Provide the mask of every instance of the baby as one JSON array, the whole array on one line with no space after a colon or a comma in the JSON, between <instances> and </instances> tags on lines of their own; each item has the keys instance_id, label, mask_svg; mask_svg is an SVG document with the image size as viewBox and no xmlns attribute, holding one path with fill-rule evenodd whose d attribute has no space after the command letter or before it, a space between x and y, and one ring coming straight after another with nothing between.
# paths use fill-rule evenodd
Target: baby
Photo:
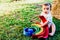
<instances>
[{"instance_id":1,"label":"baby","mask_svg":"<svg viewBox=\"0 0 60 40\"><path fill-rule=\"evenodd\" d=\"M36 22L37 24L40 24L43 28L45 25L48 24L48 31L45 32L51 36L53 36L55 34L55 31L56 31L56 27L55 27L55 24L53 23L53 20L52 20L52 15L51 15L51 4L49 3L42 4L42 11L41 14L39 16L44 16L45 19L47 20L44 24L41 19L41 22ZM40 38L39 40L46 40L46 38ZM37 16L38 16L38 15ZM34 20L33 20L34 21Z\"/></svg>"},{"instance_id":2,"label":"baby","mask_svg":"<svg viewBox=\"0 0 60 40\"><path fill-rule=\"evenodd\" d=\"M54 35L56 29L54 24L52 20L52 16L50 10L51 12L51 4L50 3L46 3L42 5L42 14L41 12L40 16L44 16L45 17L47 21L43 24L42 20L41 22L41 26L43 26L47 24L48 24L49 30L49 35L52 36Z\"/></svg>"}]
</instances>

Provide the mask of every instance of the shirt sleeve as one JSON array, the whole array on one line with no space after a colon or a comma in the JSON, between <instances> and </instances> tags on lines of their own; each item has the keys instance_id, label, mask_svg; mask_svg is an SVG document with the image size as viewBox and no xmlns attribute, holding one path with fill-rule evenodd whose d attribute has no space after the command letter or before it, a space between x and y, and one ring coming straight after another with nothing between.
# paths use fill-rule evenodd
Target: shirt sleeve
<instances>
[{"instance_id":1,"label":"shirt sleeve","mask_svg":"<svg viewBox=\"0 0 60 40\"><path fill-rule=\"evenodd\" d=\"M53 23L52 22L52 15L50 15L49 18L49 22Z\"/></svg>"}]
</instances>

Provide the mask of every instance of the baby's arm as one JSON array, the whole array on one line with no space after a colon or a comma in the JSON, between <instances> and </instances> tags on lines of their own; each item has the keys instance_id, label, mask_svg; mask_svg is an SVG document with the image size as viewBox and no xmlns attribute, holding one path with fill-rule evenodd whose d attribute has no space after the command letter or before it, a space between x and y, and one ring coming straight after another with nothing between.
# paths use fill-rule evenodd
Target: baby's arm
<instances>
[{"instance_id":1,"label":"baby's arm","mask_svg":"<svg viewBox=\"0 0 60 40\"><path fill-rule=\"evenodd\" d=\"M46 19L43 15L38 17L41 19L41 26L43 26L47 25L49 21L47 20Z\"/></svg>"},{"instance_id":2,"label":"baby's arm","mask_svg":"<svg viewBox=\"0 0 60 40\"><path fill-rule=\"evenodd\" d=\"M48 24L48 21L44 22L46 23L41 24L42 27Z\"/></svg>"}]
</instances>

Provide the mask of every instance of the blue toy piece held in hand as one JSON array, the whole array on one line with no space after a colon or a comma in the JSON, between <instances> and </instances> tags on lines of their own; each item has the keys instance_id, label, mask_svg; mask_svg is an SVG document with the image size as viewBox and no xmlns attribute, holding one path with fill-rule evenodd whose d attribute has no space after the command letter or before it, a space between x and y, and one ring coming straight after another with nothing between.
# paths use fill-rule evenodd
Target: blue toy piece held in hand
<instances>
[{"instance_id":1,"label":"blue toy piece held in hand","mask_svg":"<svg viewBox=\"0 0 60 40\"><path fill-rule=\"evenodd\" d=\"M32 36L32 35L34 32L35 31L31 28L24 28L23 33L25 36Z\"/></svg>"}]
</instances>

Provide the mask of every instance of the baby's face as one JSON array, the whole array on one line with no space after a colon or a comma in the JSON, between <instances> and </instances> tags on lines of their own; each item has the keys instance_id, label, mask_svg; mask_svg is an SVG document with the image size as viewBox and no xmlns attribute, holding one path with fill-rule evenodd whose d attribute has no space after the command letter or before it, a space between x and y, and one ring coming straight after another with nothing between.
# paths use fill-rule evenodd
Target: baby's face
<instances>
[{"instance_id":1,"label":"baby's face","mask_svg":"<svg viewBox=\"0 0 60 40\"><path fill-rule=\"evenodd\" d=\"M42 5L42 11L47 14L50 12L50 5L48 6Z\"/></svg>"}]
</instances>

